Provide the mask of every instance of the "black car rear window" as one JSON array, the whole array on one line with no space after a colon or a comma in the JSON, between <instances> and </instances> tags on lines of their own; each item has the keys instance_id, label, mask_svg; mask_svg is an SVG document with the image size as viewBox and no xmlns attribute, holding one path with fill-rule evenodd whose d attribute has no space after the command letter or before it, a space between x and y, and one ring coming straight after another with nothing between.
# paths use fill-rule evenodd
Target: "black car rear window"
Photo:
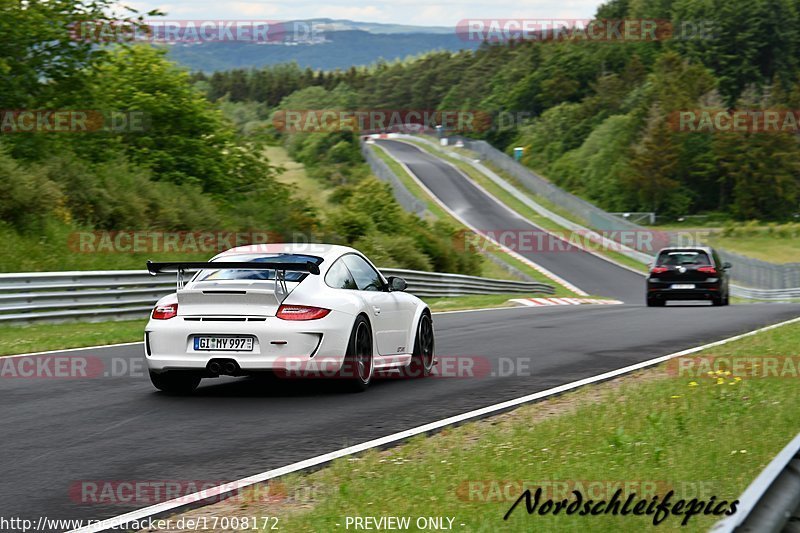
<instances>
[{"instance_id":1,"label":"black car rear window","mask_svg":"<svg viewBox=\"0 0 800 533\"><path fill-rule=\"evenodd\" d=\"M656 265L661 266L700 265L698 266L711 265L707 252L700 250L672 250L670 251L662 251L659 255L656 261Z\"/></svg>"},{"instance_id":2,"label":"black car rear window","mask_svg":"<svg viewBox=\"0 0 800 533\"><path fill-rule=\"evenodd\" d=\"M275 270L227 270L223 269L217 270L202 270L195 281L243 280L275 280ZM225 260L240 262L279 262L302 263L311 262L318 265L322 262L322 258L303 254L270 254L246 255L233 255L218 259L220 266L224 265ZM305 278L308 273L286 271L286 281L298 282Z\"/></svg>"}]
</instances>

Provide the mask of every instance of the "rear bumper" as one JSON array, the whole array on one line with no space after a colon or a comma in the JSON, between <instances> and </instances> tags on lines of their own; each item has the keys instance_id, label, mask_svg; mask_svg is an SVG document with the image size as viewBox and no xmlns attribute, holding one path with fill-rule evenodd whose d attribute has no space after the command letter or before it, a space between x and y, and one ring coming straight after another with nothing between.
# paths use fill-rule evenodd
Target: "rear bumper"
<instances>
[{"instance_id":1,"label":"rear bumper","mask_svg":"<svg viewBox=\"0 0 800 533\"><path fill-rule=\"evenodd\" d=\"M690 289L677 289L672 287L674 284L683 282L667 282L648 280L647 287L647 297L662 300L707 300L726 295L726 291L723 285L720 281L708 282L685 282L694 284L696 288Z\"/></svg>"},{"instance_id":2,"label":"rear bumper","mask_svg":"<svg viewBox=\"0 0 800 533\"><path fill-rule=\"evenodd\" d=\"M145 358L148 369L157 372L172 370L189 370L204 371L211 359L223 359L235 361L243 373L260 371L293 370L299 366L312 364L321 371L336 372L343 363L352 326L353 317L341 312L334 311L322 319L310 321L286 321L272 316L260 321L187 320L182 315L168 320L150 320L145 331ZM194 350L194 337L198 335L220 335L247 336L253 338L253 350L248 352Z\"/></svg>"}]
</instances>

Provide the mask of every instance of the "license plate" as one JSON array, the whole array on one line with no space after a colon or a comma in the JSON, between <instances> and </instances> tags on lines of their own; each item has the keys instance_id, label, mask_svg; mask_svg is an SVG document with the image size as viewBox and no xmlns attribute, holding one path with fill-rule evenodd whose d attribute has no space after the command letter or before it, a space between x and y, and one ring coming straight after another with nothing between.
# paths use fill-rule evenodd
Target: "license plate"
<instances>
[{"instance_id":1,"label":"license plate","mask_svg":"<svg viewBox=\"0 0 800 533\"><path fill-rule=\"evenodd\" d=\"M695 284L672 284L671 288L676 289L693 289L695 288Z\"/></svg>"},{"instance_id":2,"label":"license plate","mask_svg":"<svg viewBox=\"0 0 800 533\"><path fill-rule=\"evenodd\" d=\"M194 350L217 351L253 351L253 337L230 337L208 336L196 336L194 339Z\"/></svg>"}]
</instances>

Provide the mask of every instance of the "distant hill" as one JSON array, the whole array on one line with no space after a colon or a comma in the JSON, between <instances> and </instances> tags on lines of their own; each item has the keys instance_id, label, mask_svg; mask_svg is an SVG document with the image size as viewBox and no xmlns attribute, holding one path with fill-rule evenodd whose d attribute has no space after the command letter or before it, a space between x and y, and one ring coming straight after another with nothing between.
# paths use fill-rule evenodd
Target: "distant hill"
<instances>
[{"instance_id":1,"label":"distant hill","mask_svg":"<svg viewBox=\"0 0 800 533\"><path fill-rule=\"evenodd\" d=\"M475 49L479 43L464 41L457 36L454 28L413 26L357 22L346 20L315 19L304 21L295 21L301 24L313 24L322 30L314 39L302 40L287 40L275 43L250 43L244 42L177 44L168 45L170 58L192 70L207 72L262 66L295 61L302 67L327 70L344 69L354 65L369 65L381 59L389 61L415 55L434 50L446 50Z\"/></svg>"},{"instance_id":2,"label":"distant hill","mask_svg":"<svg viewBox=\"0 0 800 533\"><path fill-rule=\"evenodd\" d=\"M454 28L450 26L422 26L364 22L341 19L320 18L318 19L307 19L292 22L311 24L321 27L326 31L335 31L358 30L364 31L375 34L419 33L438 34L453 34Z\"/></svg>"}]
</instances>

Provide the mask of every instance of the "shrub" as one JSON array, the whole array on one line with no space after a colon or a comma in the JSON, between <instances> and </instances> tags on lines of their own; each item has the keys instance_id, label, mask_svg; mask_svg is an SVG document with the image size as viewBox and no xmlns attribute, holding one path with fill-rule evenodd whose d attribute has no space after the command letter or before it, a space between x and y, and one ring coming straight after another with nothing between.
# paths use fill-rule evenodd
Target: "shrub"
<instances>
[{"instance_id":1,"label":"shrub","mask_svg":"<svg viewBox=\"0 0 800 533\"><path fill-rule=\"evenodd\" d=\"M20 230L26 230L38 225L50 214L56 213L62 204L64 197L59 185L50 180L43 169L36 165L28 165L22 166L7 154L4 150L0 149L0 189L3 193L0 197L0 220L7 222L13 227Z\"/></svg>"}]
</instances>

